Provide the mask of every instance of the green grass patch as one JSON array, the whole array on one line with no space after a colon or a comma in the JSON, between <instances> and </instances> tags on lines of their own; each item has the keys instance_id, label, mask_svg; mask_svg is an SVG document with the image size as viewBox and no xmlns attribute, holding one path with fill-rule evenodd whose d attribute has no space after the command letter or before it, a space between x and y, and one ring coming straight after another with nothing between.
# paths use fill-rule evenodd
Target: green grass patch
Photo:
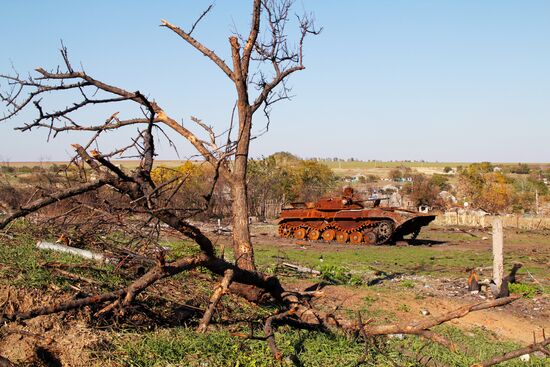
<instances>
[{"instance_id":1,"label":"green grass patch","mask_svg":"<svg viewBox=\"0 0 550 367\"><path fill-rule=\"evenodd\" d=\"M117 337L113 346L115 350L107 352L109 362L121 365L135 367L188 366L207 366L211 367L224 366L290 366L294 365L288 360L283 360L281 364L274 360L265 341L257 340L244 340L238 337L232 336L227 331L216 331L205 334L197 334L193 329L183 327L178 329L164 330L142 334L122 334ZM281 327L275 336L278 345L284 356L297 355L303 366L353 366L362 354L364 349L362 345L356 343L344 336L293 330Z\"/></svg>"},{"instance_id":2,"label":"green grass patch","mask_svg":"<svg viewBox=\"0 0 550 367\"><path fill-rule=\"evenodd\" d=\"M523 297L531 299L532 298L540 291L541 291L537 286L532 284L518 283L510 283L508 286L511 293L521 294Z\"/></svg>"},{"instance_id":3,"label":"green grass patch","mask_svg":"<svg viewBox=\"0 0 550 367\"><path fill-rule=\"evenodd\" d=\"M171 250L167 252L166 256L168 260L174 260L183 257L187 257L195 255L199 253L200 249L197 244L193 241L189 240L171 240L160 242L160 246L169 248Z\"/></svg>"},{"instance_id":4,"label":"green grass patch","mask_svg":"<svg viewBox=\"0 0 550 367\"><path fill-rule=\"evenodd\" d=\"M75 266L67 270L76 275L92 279L105 286L117 286L122 284L123 280L120 276L113 272L114 268L112 265L100 264L86 261L79 257L64 253L36 249L36 241L31 232L18 229L13 241L0 237L0 283L6 283L16 286L40 288L52 283L58 286L64 287L75 280L56 275L55 271L49 270L42 265L53 262Z\"/></svg>"},{"instance_id":5,"label":"green grass patch","mask_svg":"<svg viewBox=\"0 0 550 367\"><path fill-rule=\"evenodd\" d=\"M455 250L448 248L443 251L426 246L418 247L413 246L405 247L383 246L349 246L335 245L334 249L305 248L288 246L284 251L273 246L257 244L255 248L256 260L261 269L272 267L282 258L287 261L320 270L325 269L345 269L353 274L373 275L373 269L379 269L389 273L411 273L422 275L437 274L438 276L463 275L466 268L471 267L487 266L491 264L491 252L477 251Z\"/></svg>"},{"instance_id":6,"label":"green grass patch","mask_svg":"<svg viewBox=\"0 0 550 367\"><path fill-rule=\"evenodd\" d=\"M400 281L400 284L402 287L410 289L414 288L415 284L415 282L411 280L406 280L408 279Z\"/></svg>"},{"instance_id":7,"label":"green grass patch","mask_svg":"<svg viewBox=\"0 0 550 367\"><path fill-rule=\"evenodd\" d=\"M244 340L225 331L213 331L206 334L198 334L188 326L139 334L131 333L124 333L116 335L109 350L96 353L102 365L120 365L133 367L202 366L216 367L229 366L252 366L256 367L271 366L354 366L364 354L365 350L364 344L348 336L337 334L328 334L310 331L297 330L286 327L279 328L275 335L276 341L284 357L281 362L275 362L265 341L257 340ZM394 365L415 366L413 358L403 355L400 350L430 356L436 360L450 366L467 366L520 347L515 343L498 341L492 333L479 329L462 331L454 327L440 326L435 329L465 350L454 353L443 347L415 336L407 336L403 339L394 338L388 339L387 343L379 339L378 348L367 348L366 365L377 366L390 366ZM528 364L516 359L501 365L510 367L529 365L533 367L546 366L545 361L534 356ZM295 356L296 365L290 360L289 356Z\"/></svg>"},{"instance_id":8,"label":"green grass patch","mask_svg":"<svg viewBox=\"0 0 550 367\"><path fill-rule=\"evenodd\" d=\"M321 265L320 268L321 274L321 278L334 284L346 285L350 285L354 286L363 284L363 279L359 276L355 274L350 273L350 270L344 267L331 265Z\"/></svg>"},{"instance_id":9,"label":"green grass patch","mask_svg":"<svg viewBox=\"0 0 550 367\"><path fill-rule=\"evenodd\" d=\"M468 331L463 331L455 327L442 325L433 329L452 341L458 346L464 349L464 351L453 353L444 347L417 337L408 337L402 341L393 341L391 342L394 347L404 347L415 353L420 353L425 356L429 356L436 360L449 366L469 366L507 352L522 347L516 343L508 341L501 341L497 339L495 335L490 332L478 328ZM521 361L517 358L498 365L505 367L525 366L538 367L548 366L545 360L532 356L531 362L527 363Z\"/></svg>"},{"instance_id":10,"label":"green grass patch","mask_svg":"<svg viewBox=\"0 0 550 367\"><path fill-rule=\"evenodd\" d=\"M482 244L467 249L446 244L461 241L479 240L466 233L459 232L427 231L421 232L421 239L441 241L441 244L399 247L393 246L355 246L336 244L328 246L273 245L268 243L255 243L255 257L260 270L267 271L273 273L277 263L286 261L319 270L326 269L333 270L344 269L351 274L360 275L366 281L368 277L374 277L374 270L381 270L387 273L399 273L421 275L429 275L439 277L463 277L467 276L466 270L470 268L483 267L490 267L492 263L492 256L490 246L490 239L486 241L488 245ZM535 237L540 244L540 250L527 253L520 248L509 247L505 253L506 272L513 263L520 262L538 279L544 279L550 276L550 270L547 265L548 248L550 248L550 237L543 239L543 235ZM506 241L514 242L523 235L510 234L512 238ZM519 275L525 274L520 270Z\"/></svg>"}]
</instances>

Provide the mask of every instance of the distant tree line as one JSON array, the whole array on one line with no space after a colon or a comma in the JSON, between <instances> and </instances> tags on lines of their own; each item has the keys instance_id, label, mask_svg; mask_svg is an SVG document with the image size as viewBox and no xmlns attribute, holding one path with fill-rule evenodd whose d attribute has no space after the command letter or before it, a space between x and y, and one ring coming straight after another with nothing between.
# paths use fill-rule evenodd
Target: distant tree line
<instances>
[{"instance_id":1,"label":"distant tree line","mask_svg":"<svg viewBox=\"0 0 550 367\"><path fill-rule=\"evenodd\" d=\"M434 174L430 176L415 172L408 167L393 168L387 176L394 181L403 181L402 193L407 196L414 206L426 205L443 209L449 205L440 194L444 190L455 196L458 204L468 203L469 207L484 210L491 213L535 213L547 203L550 199L548 186L544 180L550 180L550 169L534 168L524 163L519 163L518 165L499 167L487 162L469 164L468 166L458 166L454 176L452 167L444 167L444 174ZM452 185L450 181L451 177L456 177Z\"/></svg>"},{"instance_id":2,"label":"distant tree line","mask_svg":"<svg viewBox=\"0 0 550 367\"><path fill-rule=\"evenodd\" d=\"M312 160L303 160L287 152L280 152L261 159L249 160L247 178L249 207L250 215L262 219L266 219L276 214L281 206L294 201L314 201L335 189L337 178L326 165ZM184 185L185 190L181 190L182 194L176 195L173 200L180 206L188 208L198 206L205 195L209 195L209 188L214 176L214 171L211 166L191 162L187 162L182 165L174 168L160 166L154 169L151 174L153 180L160 182L173 181L170 185ZM230 194L230 187L224 182L223 178L219 178L215 188L210 197L211 203L209 207L201 216L223 218L231 215Z\"/></svg>"},{"instance_id":3,"label":"distant tree line","mask_svg":"<svg viewBox=\"0 0 550 367\"><path fill-rule=\"evenodd\" d=\"M335 189L337 179L333 172L325 165L313 160L303 160L287 152L280 152L259 160L253 160L249 162L248 184L249 190L250 209L253 215L262 218L266 218L268 205L282 206L287 203L298 201L314 201Z\"/></svg>"},{"instance_id":4,"label":"distant tree line","mask_svg":"<svg viewBox=\"0 0 550 367\"><path fill-rule=\"evenodd\" d=\"M465 200L471 202L473 206L493 213L520 212L536 212L537 196L539 200L539 205L548 199L549 189L542 179L550 174L550 170L531 170L527 164L522 164L505 169L495 166L488 162L471 164L459 170L457 193Z\"/></svg>"}]
</instances>

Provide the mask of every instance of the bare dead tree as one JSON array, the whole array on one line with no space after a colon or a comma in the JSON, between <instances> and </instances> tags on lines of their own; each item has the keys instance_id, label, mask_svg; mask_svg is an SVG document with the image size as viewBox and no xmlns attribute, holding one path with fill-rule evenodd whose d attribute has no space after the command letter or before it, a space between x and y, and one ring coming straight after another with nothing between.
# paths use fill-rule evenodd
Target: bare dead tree
<instances>
[{"instance_id":1,"label":"bare dead tree","mask_svg":"<svg viewBox=\"0 0 550 367\"><path fill-rule=\"evenodd\" d=\"M217 65L234 84L236 93L236 106L238 118L238 129L227 129L235 134L233 138L229 132L225 145L218 145L213 129L198 119L193 119L208 135L210 141L205 141L168 114L158 103L142 95L139 91L131 92L96 79L85 72L75 70L70 62L67 50L63 45L61 51L65 70L46 71L43 67L37 69L38 77L21 78L18 74L1 76L12 88L0 95L1 100L8 106L8 111L0 121L10 119L28 106L35 106L39 116L33 121L18 128L23 131L40 127L48 129L54 138L59 132L76 131L95 131L95 140L104 132L140 124L149 124L149 128L162 124L167 126L191 143L204 158L227 180L232 190L233 246L237 265L244 269L255 270L253 250L249 234L246 177L249 148L252 137L253 116L261 106L268 119L271 104L289 98L289 89L285 82L290 75L305 68L303 61L303 45L307 35L318 34L311 15L297 16L298 35L295 46L291 43L286 28L291 19L292 0L253 0L250 30L246 38L237 33L229 37L232 67L213 51L194 38L192 34L198 24L211 10L212 5L206 9L187 32L163 19L161 25L171 30ZM119 119L117 111L100 124L78 122L71 116L74 112L97 105L114 104L121 102L133 102L150 113L149 117L142 116L126 119ZM72 92L80 93L81 100L63 109L47 112L41 99L48 93ZM227 160L233 156L232 164Z\"/></svg>"},{"instance_id":2,"label":"bare dead tree","mask_svg":"<svg viewBox=\"0 0 550 367\"><path fill-rule=\"evenodd\" d=\"M251 28L246 38L236 34L229 37L232 61L232 69L214 52L191 36L196 24L187 32L167 21L162 19L162 25L170 29L197 50L206 56L221 69L234 84L237 96L236 104L238 119L238 127L235 141L229 140L229 145L234 147L234 164L230 172L224 172L232 188L233 238L234 254L240 267L252 270L255 269L253 248L251 243L248 225L248 212L246 179L250 141L252 137L253 116L261 106L269 121L269 108L274 103L289 98L289 89L284 82L290 75L305 68L303 61L303 46L305 37L309 34L318 34L311 16L306 15L298 18L299 28L299 38L297 47L291 47L285 27L289 21L293 0L253 0ZM270 76L264 70L266 65L271 65L272 71ZM266 22L266 31L262 32L262 22ZM253 62L258 71L252 75ZM255 97L252 92L252 88L258 90ZM210 6L197 22L212 8Z\"/></svg>"}]
</instances>

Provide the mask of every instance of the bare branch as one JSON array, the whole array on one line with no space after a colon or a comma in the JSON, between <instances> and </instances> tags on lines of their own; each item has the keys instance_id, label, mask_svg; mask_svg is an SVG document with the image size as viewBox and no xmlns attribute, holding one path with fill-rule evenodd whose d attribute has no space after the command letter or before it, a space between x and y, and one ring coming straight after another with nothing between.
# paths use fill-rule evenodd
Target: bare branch
<instances>
[{"instance_id":1,"label":"bare branch","mask_svg":"<svg viewBox=\"0 0 550 367\"><path fill-rule=\"evenodd\" d=\"M286 78L293 73L297 71L304 70L305 66L300 65L285 70L279 73L271 82L266 84L258 97L257 97L252 105L252 111L256 111L268 98L271 92Z\"/></svg>"},{"instance_id":2,"label":"bare branch","mask_svg":"<svg viewBox=\"0 0 550 367\"><path fill-rule=\"evenodd\" d=\"M174 25L163 19L161 19L162 25L160 25L170 29L195 48L214 62L231 80L233 80L232 71L222 59L213 51L209 49L195 39L189 34L184 31L180 28Z\"/></svg>"},{"instance_id":3,"label":"bare branch","mask_svg":"<svg viewBox=\"0 0 550 367\"><path fill-rule=\"evenodd\" d=\"M0 229L2 229L11 222L16 219L27 215L51 204L62 200L68 198L76 196L86 192L93 191L106 184L110 181L104 178L93 181L77 186L69 188L65 190L59 191L41 199L36 200L29 204L21 207L15 212L11 213L0 221Z\"/></svg>"},{"instance_id":4,"label":"bare branch","mask_svg":"<svg viewBox=\"0 0 550 367\"><path fill-rule=\"evenodd\" d=\"M0 316L0 323L10 321L30 319L38 316L56 313L62 311L66 311L79 308L90 305L104 302L117 299L125 293L124 289L111 292L79 299L72 301L56 304L51 306L36 308L25 312L3 315Z\"/></svg>"},{"instance_id":5,"label":"bare branch","mask_svg":"<svg viewBox=\"0 0 550 367\"><path fill-rule=\"evenodd\" d=\"M251 29L247 40L244 46L242 60L242 64L241 69L244 70L243 77L244 81L248 79L248 73L251 56L252 52L257 40L260 27L261 5L261 0L254 0L253 4L252 19Z\"/></svg>"},{"instance_id":6,"label":"bare branch","mask_svg":"<svg viewBox=\"0 0 550 367\"><path fill-rule=\"evenodd\" d=\"M188 33L190 37L191 35L198 24L207 14L213 8L213 4L210 4L207 8L198 18L194 23L192 26L190 31Z\"/></svg>"},{"instance_id":7,"label":"bare branch","mask_svg":"<svg viewBox=\"0 0 550 367\"><path fill-rule=\"evenodd\" d=\"M222 296L227 293L230 284L233 277L233 270L230 269L225 271L224 276L220 284L216 288L210 299L209 305L201 320L197 329L197 332L202 333L206 332L214 311Z\"/></svg>"},{"instance_id":8,"label":"bare branch","mask_svg":"<svg viewBox=\"0 0 550 367\"><path fill-rule=\"evenodd\" d=\"M522 297L514 295L512 296L465 306L442 315L422 320L411 322L404 324L396 324L372 326L367 326L366 329L367 334L371 335L404 334L418 334L423 331L453 319L464 317L471 312L501 306L510 303Z\"/></svg>"},{"instance_id":9,"label":"bare branch","mask_svg":"<svg viewBox=\"0 0 550 367\"><path fill-rule=\"evenodd\" d=\"M273 324L275 322L282 320L295 312L294 308L286 311L269 317L266 320L264 326L264 331L267 342L270 349L274 358L278 361L282 360L282 355L279 349L276 344L274 335Z\"/></svg>"},{"instance_id":10,"label":"bare branch","mask_svg":"<svg viewBox=\"0 0 550 367\"><path fill-rule=\"evenodd\" d=\"M210 138L210 142L209 144L214 151L220 150L219 149L216 144L216 136L214 132L212 127L207 125L198 118L193 116L191 116L191 120L196 123L200 126L208 133Z\"/></svg>"},{"instance_id":11,"label":"bare branch","mask_svg":"<svg viewBox=\"0 0 550 367\"><path fill-rule=\"evenodd\" d=\"M540 342L535 342L529 346L512 351L506 353L502 355L496 356L488 360L472 365L472 367L487 367L499 364L506 361L519 357L526 354L530 354L536 352L540 352L544 354L547 359L550 355L550 351L545 347L550 345L550 338L545 338Z\"/></svg>"}]
</instances>

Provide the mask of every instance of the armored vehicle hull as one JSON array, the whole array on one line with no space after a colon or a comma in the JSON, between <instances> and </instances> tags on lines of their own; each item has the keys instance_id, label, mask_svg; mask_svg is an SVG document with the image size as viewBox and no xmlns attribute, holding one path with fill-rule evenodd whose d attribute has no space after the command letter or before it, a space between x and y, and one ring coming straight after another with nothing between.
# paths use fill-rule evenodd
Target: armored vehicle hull
<instances>
[{"instance_id":1,"label":"armored vehicle hull","mask_svg":"<svg viewBox=\"0 0 550 367\"><path fill-rule=\"evenodd\" d=\"M303 240L320 241L335 241L343 243L376 245L396 241L410 234L414 240L420 231L421 227L425 226L435 219L435 215L420 213L398 208L383 208L378 206L379 202L375 202L371 209L363 205L364 201L354 201L353 196L353 191L349 188L344 191L344 197L323 199L313 203L294 203L288 208L284 208L280 214L278 231L280 236Z\"/></svg>"}]
</instances>

